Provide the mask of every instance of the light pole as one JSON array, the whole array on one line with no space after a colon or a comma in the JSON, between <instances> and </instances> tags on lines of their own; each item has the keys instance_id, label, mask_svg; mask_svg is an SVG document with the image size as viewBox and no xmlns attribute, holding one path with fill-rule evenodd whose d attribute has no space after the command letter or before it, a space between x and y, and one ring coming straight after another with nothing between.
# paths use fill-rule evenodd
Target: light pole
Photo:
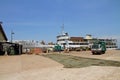
<instances>
[{"instance_id":1,"label":"light pole","mask_svg":"<svg viewBox=\"0 0 120 80\"><path fill-rule=\"evenodd\" d=\"M11 29L11 44L13 41L13 34L15 34Z\"/></svg>"}]
</instances>

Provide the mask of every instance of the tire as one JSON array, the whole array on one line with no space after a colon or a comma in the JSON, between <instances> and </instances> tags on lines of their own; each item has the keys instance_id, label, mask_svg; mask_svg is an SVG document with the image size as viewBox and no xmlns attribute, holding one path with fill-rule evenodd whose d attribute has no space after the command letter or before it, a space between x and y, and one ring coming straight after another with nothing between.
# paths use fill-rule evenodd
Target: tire
<instances>
[{"instance_id":1,"label":"tire","mask_svg":"<svg viewBox=\"0 0 120 80\"><path fill-rule=\"evenodd\" d=\"M105 54L105 51L102 51L102 54Z\"/></svg>"},{"instance_id":2,"label":"tire","mask_svg":"<svg viewBox=\"0 0 120 80\"><path fill-rule=\"evenodd\" d=\"M0 51L0 55L5 55L5 52L4 51Z\"/></svg>"},{"instance_id":3,"label":"tire","mask_svg":"<svg viewBox=\"0 0 120 80\"><path fill-rule=\"evenodd\" d=\"M93 55L96 55L94 54L96 53L92 52Z\"/></svg>"}]
</instances>

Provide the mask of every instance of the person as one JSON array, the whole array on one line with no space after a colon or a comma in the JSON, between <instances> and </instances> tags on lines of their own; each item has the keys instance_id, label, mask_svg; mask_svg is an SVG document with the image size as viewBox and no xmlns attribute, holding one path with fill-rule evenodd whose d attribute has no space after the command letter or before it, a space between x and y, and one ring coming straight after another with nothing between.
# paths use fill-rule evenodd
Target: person
<instances>
[{"instance_id":1,"label":"person","mask_svg":"<svg viewBox=\"0 0 120 80\"><path fill-rule=\"evenodd\" d=\"M8 55L8 49L9 48L5 47L5 55Z\"/></svg>"}]
</instances>

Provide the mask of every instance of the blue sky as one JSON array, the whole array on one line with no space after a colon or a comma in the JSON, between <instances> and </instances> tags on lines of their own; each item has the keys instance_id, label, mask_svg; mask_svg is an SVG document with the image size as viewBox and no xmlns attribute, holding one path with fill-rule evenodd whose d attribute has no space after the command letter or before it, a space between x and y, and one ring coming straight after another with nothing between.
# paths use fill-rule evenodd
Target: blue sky
<instances>
[{"instance_id":1,"label":"blue sky","mask_svg":"<svg viewBox=\"0 0 120 80\"><path fill-rule=\"evenodd\" d=\"M94 37L103 38L101 37L108 38L116 38L120 39L120 0L0 0L0 21L4 22L3 23L3 26L9 40L10 40L10 36L11 30L13 30L15 34L14 35L14 39L19 40L44 40L48 42L51 41L56 42L56 36L60 33L62 24L64 23L64 30L70 34L70 36L81 36L85 37L86 34L90 34L94 36Z\"/></svg>"}]
</instances>

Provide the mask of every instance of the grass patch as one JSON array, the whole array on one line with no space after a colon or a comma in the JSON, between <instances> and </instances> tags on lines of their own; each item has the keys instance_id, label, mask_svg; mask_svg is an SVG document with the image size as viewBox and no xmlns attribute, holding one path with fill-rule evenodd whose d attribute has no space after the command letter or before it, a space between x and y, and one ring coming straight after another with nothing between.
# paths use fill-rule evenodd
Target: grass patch
<instances>
[{"instance_id":1,"label":"grass patch","mask_svg":"<svg viewBox=\"0 0 120 80\"><path fill-rule=\"evenodd\" d=\"M120 67L120 62L118 61L106 60L91 58L87 58L74 56L70 55L58 54L47 54L42 56L47 57L56 61L64 65L64 68L79 68L91 66L111 66Z\"/></svg>"}]
</instances>

